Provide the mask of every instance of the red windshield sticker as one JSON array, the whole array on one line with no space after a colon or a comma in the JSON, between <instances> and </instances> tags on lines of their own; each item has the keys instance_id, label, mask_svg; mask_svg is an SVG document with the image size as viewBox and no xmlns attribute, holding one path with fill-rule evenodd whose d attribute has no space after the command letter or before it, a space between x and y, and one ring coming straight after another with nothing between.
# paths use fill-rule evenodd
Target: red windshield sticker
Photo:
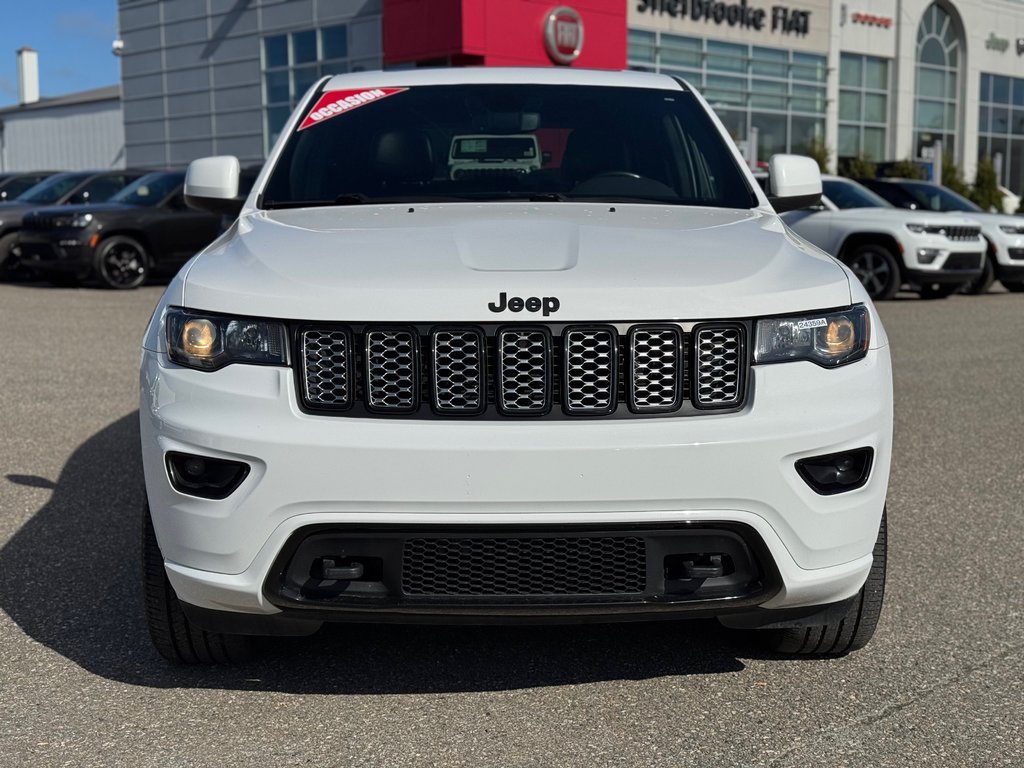
<instances>
[{"instance_id":1,"label":"red windshield sticker","mask_svg":"<svg viewBox=\"0 0 1024 768\"><path fill-rule=\"evenodd\" d=\"M302 130L310 126L350 111L364 105L404 91L409 88L386 88L331 91L324 93L300 125L297 130Z\"/></svg>"}]
</instances>

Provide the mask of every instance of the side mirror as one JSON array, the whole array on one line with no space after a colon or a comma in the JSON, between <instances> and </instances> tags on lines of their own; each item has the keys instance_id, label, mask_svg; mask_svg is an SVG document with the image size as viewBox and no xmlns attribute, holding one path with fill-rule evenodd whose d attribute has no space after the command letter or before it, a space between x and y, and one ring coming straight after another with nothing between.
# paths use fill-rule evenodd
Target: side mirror
<instances>
[{"instance_id":1,"label":"side mirror","mask_svg":"<svg viewBox=\"0 0 1024 768\"><path fill-rule=\"evenodd\" d=\"M770 181L769 200L777 213L805 208L820 204L822 192L821 172L815 159L803 156L779 154L771 157L769 161L769 177Z\"/></svg>"},{"instance_id":2,"label":"side mirror","mask_svg":"<svg viewBox=\"0 0 1024 768\"><path fill-rule=\"evenodd\" d=\"M189 165L186 175L184 189L185 203L192 208L217 214L228 214L237 215L244 201L238 197L240 166L238 159L233 156L214 156L195 160Z\"/></svg>"}]
</instances>

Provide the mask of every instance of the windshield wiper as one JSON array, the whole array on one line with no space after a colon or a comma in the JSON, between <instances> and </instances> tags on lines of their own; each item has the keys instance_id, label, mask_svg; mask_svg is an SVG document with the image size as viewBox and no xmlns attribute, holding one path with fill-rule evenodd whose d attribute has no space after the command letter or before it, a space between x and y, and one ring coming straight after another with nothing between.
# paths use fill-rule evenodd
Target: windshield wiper
<instances>
[{"instance_id":1,"label":"windshield wiper","mask_svg":"<svg viewBox=\"0 0 1024 768\"><path fill-rule=\"evenodd\" d=\"M359 193L346 193L337 196L334 201L334 204L339 205L356 205L365 204L370 200L365 194Z\"/></svg>"},{"instance_id":2,"label":"windshield wiper","mask_svg":"<svg viewBox=\"0 0 1024 768\"><path fill-rule=\"evenodd\" d=\"M565 194L554 192L549 193L533 193L528 198L530 202L563 202L568 199Z\"/></svg>"}]
</instances>

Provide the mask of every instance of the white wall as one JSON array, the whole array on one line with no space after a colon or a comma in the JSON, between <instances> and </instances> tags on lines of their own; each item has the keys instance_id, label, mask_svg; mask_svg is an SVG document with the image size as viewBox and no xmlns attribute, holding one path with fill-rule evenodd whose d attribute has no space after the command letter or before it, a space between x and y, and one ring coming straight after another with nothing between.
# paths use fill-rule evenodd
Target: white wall
<instances>
[{"instance_id":1,"label":"white wall","mask_svg":"<svg viewBox=\"0 0 1024 768\"><path fill-rule=\"evenodd\" d=\"M0 171L50 170L67 171L92 169L123 168L125 164L123 116L119 99L82 104L28 109L0 115L4 125L0 157Z\"/></svg>"}]
</instances>

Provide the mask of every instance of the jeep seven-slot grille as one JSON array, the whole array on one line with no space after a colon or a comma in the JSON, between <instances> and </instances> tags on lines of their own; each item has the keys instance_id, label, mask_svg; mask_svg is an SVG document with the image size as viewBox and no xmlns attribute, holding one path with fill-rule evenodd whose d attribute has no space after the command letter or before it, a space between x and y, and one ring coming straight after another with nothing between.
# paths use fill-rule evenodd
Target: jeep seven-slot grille
<instances>
[{"instance_id":1,"label":"jeep seven-slot grille","mask_svg":"<svg viewBox=\"0 0 1024 768\"><path fill-rule=\"evenodd\" d=\"M698 411L741 408L745 399L748 362L745 326L741 323L715 322L699 324L686 332L681 324L666 323L493 326L453 325L432 327L399 326L303 327L296 338L301 404L309 411L356 415L484 416L489 417L690 415Z\"/></svg>"},{"instance_id":2,"label":"jeep seven-slot grille","mask_svg":"<svg viewBox=\"0 0 1024 768\"><path fill-rule=\"evenodd\" d=\"M407 540L403 551L402 590L405 595L435 596L509 596L634 594L646 591L647 560L645 539L634 536L598 536L592 537L454 538L419 538Z\"/></svg>"},{"instance_id":3,"label":"jeep seven-slot grille","mask_svg":"<svg viewBox=\"0 0 1024 768\"><path fill-rule=\"evenodd\" d=\"M980 234L980 228L967 226L951 226L949 227L943 227L947 238L954 241L972 241L978 239Z\"/></svg>"}]
</instances>

